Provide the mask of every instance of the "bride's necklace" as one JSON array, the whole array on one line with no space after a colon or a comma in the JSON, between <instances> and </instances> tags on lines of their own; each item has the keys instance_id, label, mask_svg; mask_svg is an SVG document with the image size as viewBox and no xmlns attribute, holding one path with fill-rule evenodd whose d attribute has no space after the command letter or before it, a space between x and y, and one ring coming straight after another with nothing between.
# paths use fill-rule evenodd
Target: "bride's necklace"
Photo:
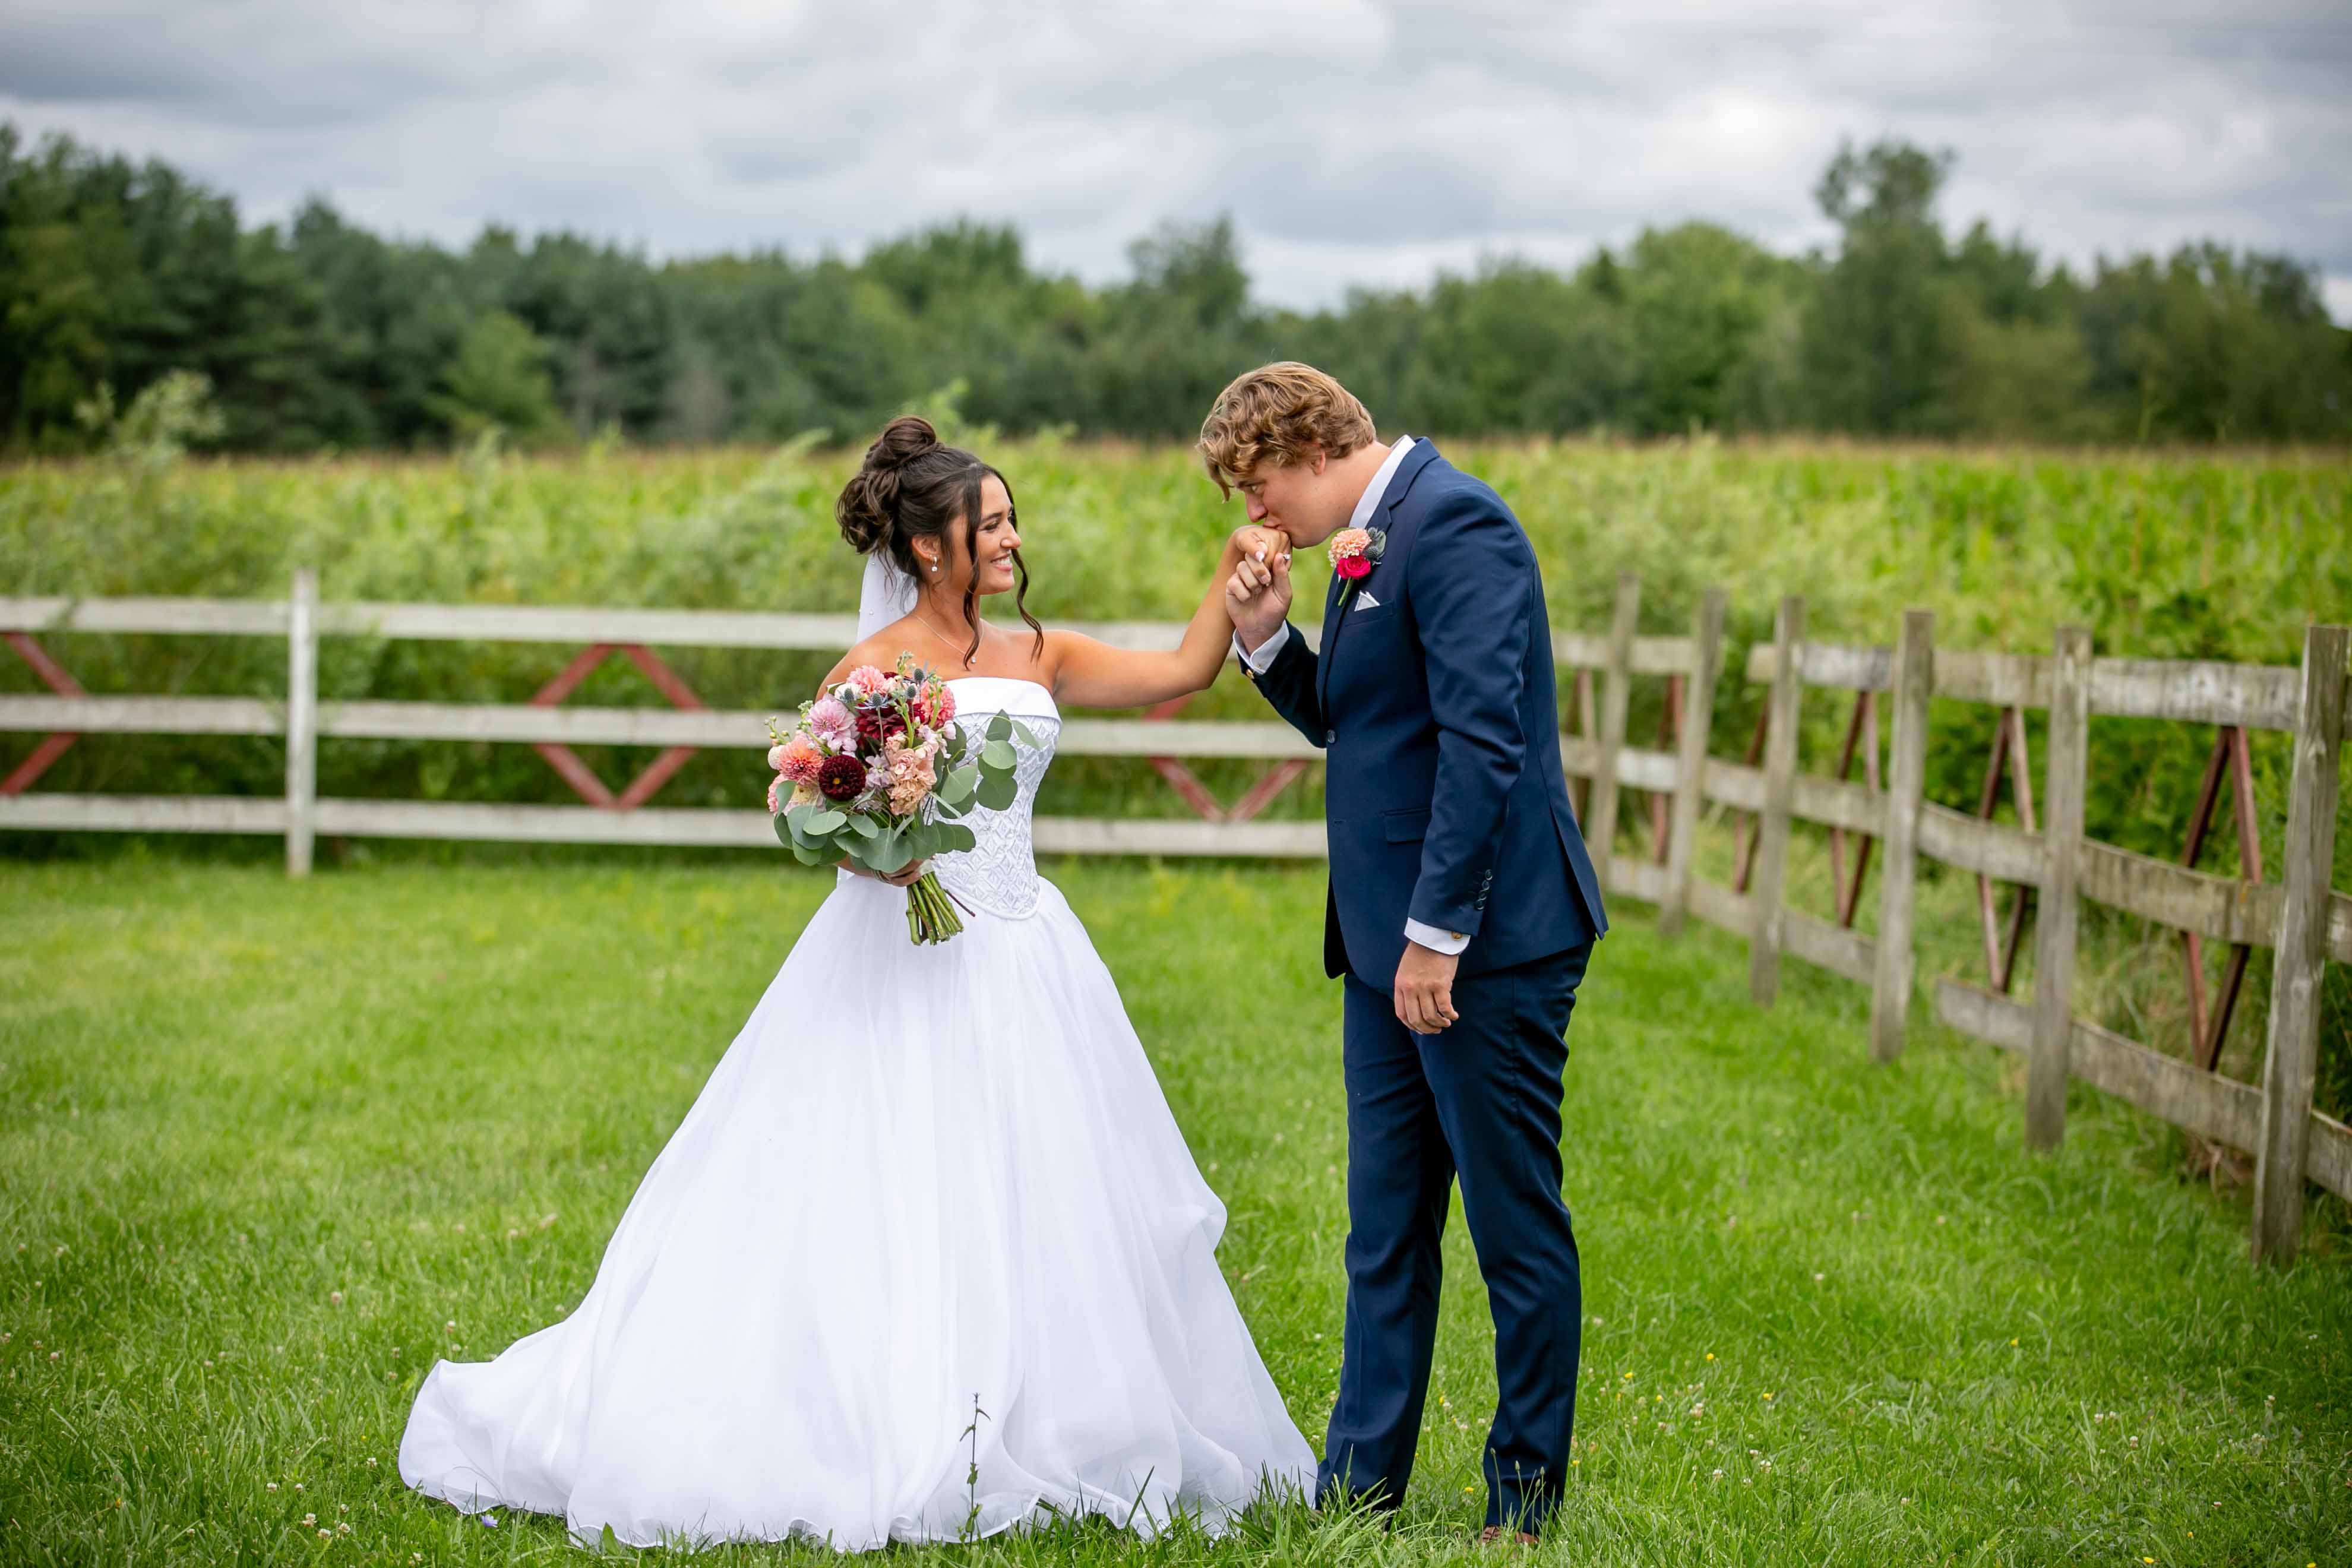
<instances>
[{"instance_id":1,"label":"bride's necklace","mask_svg":"<svg viewBox=\"0 0 2352 1568\"><path fill-rule=\"evenodd\" d=\"M940 628L930 618L919 600L915 606L915 615L945 646L961 653L958 644Z\"/></svg>"}]
</instances>

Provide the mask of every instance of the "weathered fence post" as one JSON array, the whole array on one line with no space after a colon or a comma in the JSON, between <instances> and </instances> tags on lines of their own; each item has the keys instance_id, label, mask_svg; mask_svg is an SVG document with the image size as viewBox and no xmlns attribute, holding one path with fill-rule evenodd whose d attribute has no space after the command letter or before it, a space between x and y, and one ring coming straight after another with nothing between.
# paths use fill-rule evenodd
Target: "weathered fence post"
<instances>
[{"instance_id":1,"label":"weathered fence post","mask_svg":"<svg viewBox=\"0 0 2352 1568\"><path fill-rule=\"evenodd\" d=\"M1694 660L1685 689L1678 745L1676 782L1669 827L1666 898L1659 917L1663 934L1678 935L1685 921L1689 900L1693 855L1703 799L1704 772L1708 755L1712 710L1721 657L1727 603L1725 591L1712 587L1704 594L1694 626Z\"/></svg>"},{"instance_id":2,"label":"weathered fence post","mask_svg":"<svg viewBox=\"0 0 2352 1568\"><path fill-rule=\"evenodd\" d=\"M1597 879L1604 892L1611 888L1620 797L1618 768L1626 733L1632 646L1637 626L1641 587L1639 576L1630 572L1620 574L1611 633L1608 665L1604 674L1589 822L1583 826Z\"/></svg>"},{"instance_id":3,"label":"weathered fence post","mask_svg":"<svg viewBox=\"0 0 2352 1568\"><path fill-rule=\"evenodd\" d=\"M286 718L286 864L289 877L306 877L312 868L316 792L318 606L318 582L316 571L303 567L294 574L289 624L289 693Z\"/></svg>"},{"instance_id":4,"label":"weathered fence post","mask_svg":"<svg viewBox=\"0 0 2352 1568\"><path fill-rule=\"evenodd\" d=\"M1779 957L1783 939L1783 899L1797 761L1802 687L1800 667L1803 631L1804 601L1791 595L1781 601L1775 622L1775 665L1769 700L1766 750L1764 808L1760 815L1755 870L1751 882L1750 987L1753 1001L1769 1006L1777 998Z\"/></svg>"},{"instance_id":5,"label":"weathered fence post","mask_svg":"<svg viewBox=\"0 0 2352 1568\"><path fill-rule=\"evenodd\" d=\"M1933 675L1933 615L1915 609L1905 613L1890 682L1893 709L1890 764L1881 858L1881 905L1876 940L1871 1024L1872 1052L1875 1060L1893 1061L1902 1049L1914 980L1913 916L1916 878L1916 836L1924 798L1925 753Z\"/></svg>"},{"instance_id":6,"label":"weathered fence post","mask_svg":"<svg viewBox=\"0 0 2352 1568\"><path fill-rule=\"evenodd\" d=\"M2044 794L2043 873L2037 901L2034 984L2024 1139L2031 1149L2055 1148L2063 1136L2073 1022L2072 981L2076 954L2078 919L2077 877L2085 812L2088 699L2093 651L2090 633L2082 627L2060 627L2053 660Z\"/></svg>"},{"instance_id":7,"label":"weathered fence post","mask_svg":"<svg viewBox=\"0 0 2352 1568\"><path fill-rule=\"evenodd\" d=\"M2281 1264L2292 1261L2299 1247L2305 1207L2305 1175L2315 1084L2320 996L2340 783L2340 749L2344 737L2347 649L2352 649L2352 633L2343 626L2312 626L2306 630L2283 869L2284 903L2277 942L2262 1089L2262 1115L2253 1202L2252 1245L2255 1258Z\"/></svg>"}]
</instances>

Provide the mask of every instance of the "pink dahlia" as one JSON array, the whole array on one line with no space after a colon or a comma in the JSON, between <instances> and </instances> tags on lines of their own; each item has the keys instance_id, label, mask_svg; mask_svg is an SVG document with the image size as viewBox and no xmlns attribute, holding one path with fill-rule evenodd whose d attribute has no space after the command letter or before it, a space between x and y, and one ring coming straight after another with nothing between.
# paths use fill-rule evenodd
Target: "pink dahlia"
<instances>
[{"instance_id":1,"label":"pink dahlia","mask_svg":"<svg viewBox=\"0 0 2352 1568\"><path fill-rule=\"evenodd\" d=\"M877 668L869 665L858 667L849 673L848 681L861 695L872 695L887 689L892 678Z\"/></svg>"},{"instance_id":2,"label":"pink dahlia","mask_svg":"<svg viewBox=\"0 0 2352 1568\"><path fill-rule=\"evenodd\" d=\"M816 741L804 732L796 732L771 752L771 761L782 776L797 783L814 783L818 781L820 768L825 758Z\"/></svg>"},{"instance_id":3,"label":"pink dahlia","mask_svg":"<svg viewBox=\"0 0 2352 1568\"><path fill-rule=\"evenodd\" d=\"M836 746L846 746L855 733L855 725L848 707L836 698L826 696L817 700L812 707L807 717L809 728L821 738Z\"/></svg>"},{"instance_id":4,"label":"pink dahlia","mask_svg":"<svg viewBox=\"0 0 2352 1568\"><path fill-rule=\"evenodd\" d=\"M781 813L784 809L782 791L790 781L780 777L771 781L767 790L767 807L772 816Z\"/></svg>"}]
</instances>

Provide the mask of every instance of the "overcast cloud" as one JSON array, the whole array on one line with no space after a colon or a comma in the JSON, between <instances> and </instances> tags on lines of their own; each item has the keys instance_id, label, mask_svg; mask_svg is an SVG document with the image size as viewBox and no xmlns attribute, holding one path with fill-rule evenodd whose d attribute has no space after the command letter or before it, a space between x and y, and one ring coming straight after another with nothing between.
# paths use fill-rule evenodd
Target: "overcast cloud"
<instances>
[{"instance_id":1,"label":"overcast cloud","mask_svg":"<svg viewBox=\"0 0 2352 1568\"><path fill-rule=\"evenodd\" d=\"M1349 284L1410 285L1504 252L1566 264L1652 226L1709 217L1792 252L1829 237L1809 192L1842 137L1901 136L1958 154L1944 212L1956 228L1979 216L2074 262L2206 237L2291 254L2324 268L2336 318L2352 322L2352 20L2344 0L2063 5L1915 4L1600 5L1393 1L819 5L780 0L551 0L467 5L432 0L7 0L0 16L0 119L174 163L236 196L249 218L278 218L314 193L375 229L462 245L486 223L578 230L673 256L758 246L845 251L957 214L1018 224L1037 263L1101 280L1127 276L1126 244L1163 218L1234 215L1260 298L1297 306L1337 302Z\"/></svg>"}]
</instances>

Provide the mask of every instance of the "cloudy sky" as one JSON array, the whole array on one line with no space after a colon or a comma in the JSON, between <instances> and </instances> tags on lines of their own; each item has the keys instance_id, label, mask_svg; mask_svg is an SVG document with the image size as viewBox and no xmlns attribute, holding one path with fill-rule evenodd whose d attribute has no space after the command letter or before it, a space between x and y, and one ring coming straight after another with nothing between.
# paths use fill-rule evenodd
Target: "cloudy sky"
<instances>
[{"instance_id":1,"label":"cloudy sky","mask_svg":"<svg viewBox=\"0 0 2352 1568\"><path fill-rule=\"evenodd\" d=\"M2208 237L2289 253L2322 267L2336 319L2352 323L2352 14L2343 0L1986 4L1971 0L1727 4L1318 0L811 4L804 0L6 0L0 6L0 119L174 163L239 198L248 216L277 217L313 193L377 229L462 244L486 222L577 229L673 255L753 246L844 250L959 213L1018 224L1037 262L1098 280L1126 276L1125 245L1162 218L1234 215L1261 297L1302 306L1337 300L1349 283L1412 284L1502 252L1568 263L1651 225L1706 216L1793 252L1827 237L1809 191L1842 137L1902 136L1958 155L1945 209L1956 225L1980 216L2073 260Z\"/></svg>"}]
</instances>

